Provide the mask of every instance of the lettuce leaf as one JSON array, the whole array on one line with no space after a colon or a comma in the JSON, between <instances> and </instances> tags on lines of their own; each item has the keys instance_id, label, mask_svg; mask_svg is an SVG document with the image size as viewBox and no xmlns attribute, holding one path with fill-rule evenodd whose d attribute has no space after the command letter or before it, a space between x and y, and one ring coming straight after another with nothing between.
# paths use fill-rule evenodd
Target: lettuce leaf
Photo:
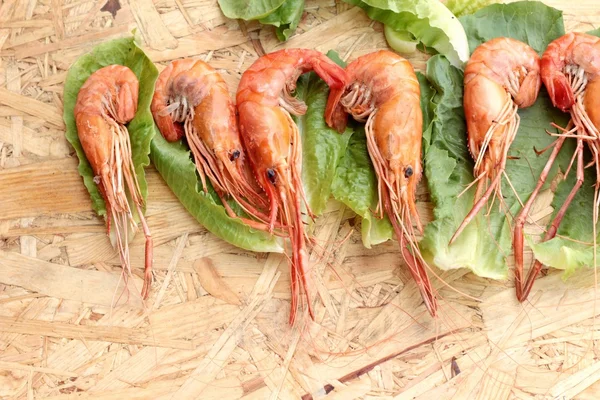
<instances>
[{"instance_id":1,"label":"lettuce leaf","mask_svg":"<svg viewBox=\"0 0 600 400\"><path fill-rule=\"evenodd\" d=\"M595 168L589 168L585 170L584 181L568 209L559 228L558 235L563 237L557 237L547 242L535 244L530 243L536 257L547 266L565 270L563 278L567 278L579 268L586 266L594 266L594 248L590 245L593 241L593 224L592 220L594 191L593 185L596 181L596 175ZM575 170L572 170L564 183L559 186L552 203L554 209L553 218L556 214L575 184L576 178ZM567 166L574 149L575 139L569 139L561 151L558 161L563 172ZM600 37L600 28L587 33ZM586 148L586 163L592 159Z\"/></svg>"},{"instance_id":2,"label":"lettuce leaf","mask_svg":"<svg viewBox=\"0 0 600 400\"><path fill-rule=\"evenodd\" d=\"M301 134L303 150L302 155L303 162L302 179L308 202L314 215L319 215L323 212L332 193L332 185L337 167L346 151L347 145L352 133L351 129L347 129L343 134L339 134L336 130L332 129L326 124L324 114L329 91L327 85L314 72L300 77L296 90L295 97L307 102L308 109L305 115L294 118Z\"/></svg>"},{"instance_id":3,"label":"lettuce leaf","mask_svg":"<svg viewBox=\"0 0 600 400\"><path fill-rule=\"evenodd\" d=\"M234 19L242 19L247 21L265 18L270 14L274 12L284 4L286 0L219 0L218 3L224 15L229 18Z\"/></svg>"},{"instance_id":4,"label":"lettuce leaf","mask_svg":"<svg viewBox=\"0 0 600 400\"><path fill-rule=\"evenodd\" d=\"M334 198L346 205L362 218L362 224L361 228L363 245L368 248L372 246L389 240L392 236L392 227L387 217L380 219L373 215L371 211L376 209L378 200L376 175L368 153L364 127L354 124L354 129L344 156L336 171L336 175L332 185L332 191Z\"/></svg>"},{"instance_id":5,"label":"lettuce leaf","mask_svg":"<svg viewBox=\"0 0 600 400\"><path fill-rule=\"evenodd\" d=\"M208 181L209 194L205 194L201 187L195 165L192 160L189 148L180 141L172 143L167 142L156 128L156 134L152 142L151 158L154 165L172 191L191 215L195 218L207 229L220 238L242 249L259 252L283 252L282 241L265 232L253 230L239 220L228 216L218 197ZM238 207L235 211L245 216Z\"/></svg>"},{"instance_id":6,"label":"lettuce leaf","mask_svg":"<svg viewBox=\"0 0 600 400\"><path fill-rule=\"evenodd\" d=\"M488 221L480 215L467 227L454 245L449 247L448 242L458 226L471 207L473 200L473 191L469 191L458 199L456 197L473 179L472 170L473 164L466 146L466 130L462 105L462 94L463 76L460 70L450 65L446 59L438 55L430 59L427 64L427 75L436 92L432 100L434 116L425 157L425 172L432 200L434 204L434 221L426 226L424 237L420 244L424 257L443 270L464 267L469 268L479 275L494 278L504 278L507 271L504 256L510 248L510 240L502 215L492 214ZM487 222L490 222L492 235L488 231ZM498 249L494 240L499 235Z\"/></svg>"},{"instance_id":7,"label":"lettuce leaf","mask_svg":"<svg viewBox=\"0 0 600 400\"><path fill-rule=\"evenodd\" d=\"M295 97L307 103L308 109L305 115L293 118L297 125L301 135L303 147L303 164L302 179L308 202L314 215L319 215L323 212L332 193L332 184L335 178L336 171L346 152L347 146L353 131L349 128L342 134L329 127L325 121L325 110L329 92L327 85L314 73L309 73L301 76L297 83ZM328 51L327 56L342 67L346 65L335 51Z\"/></svg>"},{"instance_id":8,"label":"lettuce leaf","mask_svg":"<svg viewBox=\"0 0 600 400\"><path fill-rule=\"evenodd\" d=\"M276 35L280 41L286 41L295 31L301 19L304 9L304 0L287 0L276 10L267 16L259 20L260 23L265 24L274 25L276 28Z\"/></svg>"},{"instance_id":9,"label":"lettuce leaf","mask_svg":"<svg viewBox=\"0 0 600 400\"><path fill-rule=\"evenodd\" d=\"M263 24L272 25L276 27L276 35L280 41L285 41L294 33L298 25L304 10L304 0L219 0L218 2L221 9L225 16L232 19L242 19L247 21L256 20Z\"/></svg>"},{"instance_id":10,"label":"lettuce leaf","mask_svg":"<svg viewBox=\"0 0 600 400\"><path fill-rule=\"evenodd\" d=\"M528 44L541 55L551 41L564 34L564 27L562 15L562 11L555 9L537 1L521 1L508 4L495 4L484 8L471 15L461 17L460 21L464 27L469 39L469 45L471 52L480 44L492 38L499 37L511 37L522 41Z\"/></svg>"},{"instance_id":11,"label":"lettuce leaf","mask_svg":"<svg viewBox=\"0 0 600 400\"><path fill-rule=\"evenodd\" d=\"M419 42L410 32L403 30L395 30L388 25L384 25L384 34L387 42L390 47L397 52L403 54L410 54L414 53L417 49Z\"/></svg>"},{"instance_id":12,"label":"lettuce leaf","mask_svg":"<svg viewBox=\"0 0 600 400\"><path fill-rule=\"evenodd\" d=\"M379 21L397 31L405 31L411 33L418 41L444 55L451 61L452 65L460 67L469 57L468 41L463 27L458 20L446 6L438 0L343 0L348 3L363 8L372 19Z\"/></svg>"},{"instance_id":13,"label":"lettuce leaf","mask_svg":"<svg viewBox=\"0 0 600 400\"><path fill-rule=\"evenodd\" d=\"M466 131L462 106L462 72L450 66L444 58L437 56L429 60L427 67L427 76L438 93L433 101L435 117L429 145L425 158L425 170L434 206L434 221L426 227L425 236L421 243L424 255L441 269L467 267L480 276L495 278L505 278L508 270L506 259L511 254L511 233L505 214L499 211L497 203L487 216L485 211L480 213L452 246L448 246L449 240L472 205L474 188L457 199L457 195L473 180L472 170L473 162L466 147ZM525 42L530 41L543 50L550 41L563 34L563 24L558 11L537 2L523 2L504 5L493 5L461 19L468 34L472 50L481 43L499 36L508 36ZM532 191L549 154L536 155L534 148L543 148L555 139L544 133L552 121L565 126L565 116L552 106L546 93L542 90L535 105L519 112L522 121L516 138L508 155L517 158L509 160L506 171L519 197L524 201ZM520 205L510 186L505 181L502 188L505 201L513 215L519 211ZM551 16L552 25L545 21L539 22L540 15ZM561 158L559 166L565 161Z\"/></svg>"},{"instance_id":14,"label":"lettuce leaf","mask_svg":"<svg viewBox=\"0 0 600 400\"><path fill-rule=\"evenodd\" d=\"M134 119L127 124L131 142L133 163L143 198L147 199L148 190L144 170L149 164L150 143L154 135L154 123L150 108L150 104L154 90L154 83L158 75L156 67L137 45L133 37L109 41L99 45L91 52L80 57L69 69L65 83L64 94L64 109L63 116L66 126L66 137L75 150L79 160L78 170L91 197L93 208L99 216L106 216L106 206L97 186L93 181L94 175L80 143L75 122L74 110L80 88L94 71L106 66L116 64L124 65L132 70L139 80L139 92L138 107Z\"/></svg>"}]
</instances>

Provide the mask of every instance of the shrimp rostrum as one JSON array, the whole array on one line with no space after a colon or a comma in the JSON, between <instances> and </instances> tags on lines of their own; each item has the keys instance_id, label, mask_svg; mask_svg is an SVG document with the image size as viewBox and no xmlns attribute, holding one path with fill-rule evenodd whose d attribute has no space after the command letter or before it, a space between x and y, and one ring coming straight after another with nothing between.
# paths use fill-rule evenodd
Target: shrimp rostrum
<instances>
[{"instance_id":1,"label":"shrimp rostrum","mask_svg":"<svg viewBox=\"0 0 600 400\"><path fill-rule=\"evenodd\" d=\"M571 138L576 139L577 145L570 164L565 173L565 179L576 161L576 183L555 216L544 236L543 242L555 237L561 222L570 204L584 181L584 162L583 157L584 143L586 143L592 155L592 159L588 166L596 165L596 176L593 214L594 250L596 246L596 226L598 219L600 176L600 38L582 33L569 33L551 42L541 58L541 75L553 105L563 111L570 113L571 120L567 129L556 126L563 132L552 135L557 137L551 154L541 174L536 187L520 212L515 223L513 242L515 258L515 279L517 298L522 302L528 297L536 277L543 267L542 263L537 260L529 271L526 282L523 281L523 228L532 205L548 176L552 166L566 139Z\"/></svg>"},{"instance_id":2,"label":"shrimp rostrum","mask_svg":"<svg viewBox=\"0 0 600 400\"><path fill-rule=\"evenodd\" d=\"M474 51L466 66L464 77L464 110L467 127L468 147L475 162L474 169L475 180L466 190L477 183L473 206L449 242L454 242L465 228L486 204L493 193L502 205L504 201L501 191L502 177L505 173L509 149L517 134L520 120L517 110L535 104L541 84L540 73L540 59L537 53L527 44L511 38L496 38L482 44Z\"/></svg>"},{"instance_id":3,"label":"shrimp rostrum","mask_svg":"<svg viewBox=\"0 0 600 400\"><path fill-rule=\"evenodd\" d=\"M400 245L403 257L431 315L435 316L437 308L437 301L426 269L427 265L420 252L413 223L422 234L422 227L416 207L416 187L422 175L421 156L422 128L422 112L420 106L420 87L413 68L407 60L390 51L378 51L358 58L347 66L348 82L344 88L331 90L327 105L326 118L328 124L342 133L347 123L347 114L351 114L358 121L366 121L365 127L368 151L378 179L379 204L376 210L382 218L384 213L389 217Z\"/></svg>"},{"instance_id":4,"label":"shrimp rostrum","mask_svg":"<svg viewBox=\"0 0 600 400\"><path fill-rule=\"evenodd\" d=\"M305 113L307 108L305 104L291 95L295 88L297 79L301 74L313 70L332 88L342 88L345 83L345 71L318 51L302 49L287 49L268 54L259 58L242 76L237 93L237 103L240 131L256 179L267 196L269 204L268 228L271 232L278 220L283 230L288 232L292 250L290 275L292 297L290 317L290 323L294 322L299 303L299 289L304 289L309 315L313 317L306 239L303 216L303 209L311 217L312 213L306 199L301 181L302 153L301 140L298 129L290 114L301 115Z\"/></svg>"},{"instance_id":5,"label":"shrimp rostrum","mask_svg":"<svg viewBox=\"0 0 600 400\"><path fill-rule=\"evenodd\" d=\"M258 194L259 189L252 185L253 179L245 161L245 156L239 133L234 104L229 95L227 86L221 75L209 65L201 60L185 59L171 62L160 74L157 80L151 108L156 123L163 137L170 142L178 141L185 136L193 156L203 187L204 193L208 192L207 179L216 191L229 216L233 218L238 217L226 201L226 196L230 196L249 214L259 219L267 219L260 207L267 207L266 200ZM241 218L246 224L259 229L265 228L263 223L245 218Z\"/></svg>"},{"instance_id":6,"label":"shrimp rostrum","mask_svg":"<svg viewBox=\"0 0 600 400\"><path fill-rule=\"evenodd\" d=\"M113 244L118 250L123 268L131 274L128 244L137 228L134 216L135 211L141 223L146 240L145 251L145 270L142 296L145 300L149 294L152 278L151 272L153 247L151 235L143 213L144 202L137 179L132 159L132 151L129 133L125 125L134 118L137 109L139 83L136 76L129 68L119 65L111 65L95 71L86 81L79 91L74 111L79 140L94 173L94 181L98 186L106 205L108 233Z\"/></svg>"}]
</instances>

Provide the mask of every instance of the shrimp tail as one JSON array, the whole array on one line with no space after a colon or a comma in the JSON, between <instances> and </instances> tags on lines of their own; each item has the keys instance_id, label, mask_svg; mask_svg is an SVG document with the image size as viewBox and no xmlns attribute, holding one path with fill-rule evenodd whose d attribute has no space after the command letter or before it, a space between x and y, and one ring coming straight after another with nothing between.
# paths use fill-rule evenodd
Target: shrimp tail
<instances>
[{"instance_id":1,"label":"shrimp tail","mask_svg":"<svg viewBox=\"0 0 600 400\"><path fill-rule=\"evenodd\" d=\"M326 107L325 115L326 123L331 127L335 129L340 133L344 131L346 127L348 118L348 114L344 110L341 104L341 98L345 90L344 88L335 89L331 88Z\"/></svg>"},{"instance_id":2,"label":"shrimp tail","mask_svg":"<svg viewBox=\"0 0 600 400\"><path fill-rule=\"evenodd\" d=\"M312 64L313 69L319 77L325 81L328 86L332 89L343 89L345 86L348 80L346 72L342 69L336 64L332 63L326 58L326 62L319 58L314 58Z\"/></svg>"},{"instance_id":3,"label":"shrimp tail","mask_svg":"<svg viewBox=\"0 0 600 400\"><path fill-rule=\"evenodd\" d=\"M514 99L514 101L519 108L524 108L532 106L535 102L541 86L540 74L538 70L530 70L525 77L525 78L521 84L518 92Z\"/></svg>"},{"instance_id":4,"label":"shrimp tail","mask_svg":"<svg viewBox=\"0 0 600 400\"><path fill-rule=\"evenodd\" d=\"M575 102L573 91L567 77L563 74L556 74L550 79L546 80L546 86L554 106L565 112L569 111Z\"/></svg>"},{"instance_id":5,"label":"shrimp tail","mask_svg":"<svg viewBox=\"0 0 600 400\"><path fill-rule=\"evenodd\" d=\"M154 118L159 130L162 134L165 139L170 142L174 142L180 140L184 135L184 130L181 124L175 122L170 115L155 115Z\"/></svg>"}]
</instances>

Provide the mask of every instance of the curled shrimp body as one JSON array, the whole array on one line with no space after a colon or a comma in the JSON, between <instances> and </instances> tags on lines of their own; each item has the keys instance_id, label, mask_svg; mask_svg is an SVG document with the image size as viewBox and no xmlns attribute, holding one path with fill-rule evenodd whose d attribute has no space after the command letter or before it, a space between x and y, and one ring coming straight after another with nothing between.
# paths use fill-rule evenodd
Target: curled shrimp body
<instances>
[{"instance_id":1,"label":"curled shrimp body","mask_svg":"<svg viewBox=\"0 0 600 400\"><path fill-rule=\"evenodd\" d=\"M509 149L516 136L520 121L517 109L532 106L538 95L541 84L540 73L540 59L537 53L527 44L511 38L496 38L482 44L473 53L466 66L464 78L464 109L467 126L468 146L475 163L474 174L477 187L473 207L457 230L449 243L453 243L463 230L483 207L494 191L501 204L503 199L501 192L501 178L505 170ZM492 180L486 191L482 193L489 180Z\"/></svg>"},{"instance_id":2,"label":"curled shrimp body","mask_svg":"<svg viewBox=\"0 0 600 400\"><path fill-rule=\"evenodd\" d=\"M255 204L265 206L267 202L258 195L258 189L252 186L252 177L245 163L245 156L239 133L234 104L229 95L227 86L221 75L209 65L201 60L185 59L171 62L160 74L157 80L151 108L156 124L166 140L173 142L185 136L194 157L197 170L200 176L204 191L207 192L207 176L231 218L237 217L225 199L226 194L232 196L245 211L257 218L266 218L260 210L250 205L246 199ZM245 223L257 228L265 227L260 222L242 218Z\"/></svg>"},{"instance_id":3,"label":"curled shrimp body","mask_svg":"<svg viewBox=\"0 0 600 400\"><path fill-rule=\"evenodd\" d=\"M298 304L300 286L304 288L309 314L314 318L311 302L306 250L304 222L302 218L302 207L304 202L308 214L313 216L306 201L301 179L302 148L298 128L289 114L300 115L306 113L306 105L291 96L299 76L303 73L313 70L331 87L342 87L345 82L345 71L318 51L301 49L286 49L262 56L243 74L237 92L237 106L239 113L240 130L256 179L267 195L270 209L269 226L271 232L277 219L289 234L292 249L291 266L291 281L292 301L290 317L290 323L294 322Z\"/></svg>"},{"instance_id":4,"label":"curled shrimp body","mask_svg":"<svg viewBox=\"0 0 600 400\"><path fill-rule=\"evenodd\" d=\"M130 273L128 241L133 237L129 235L129 228L135 230L137 226L127 198L129 196L134 204L146 238L145 257L145 277L141 295L144 299L148 297L151 284L152 250L152 239L142 210L144 203L137 180L132 159L130 137L125 125L134 118L137 109L139 84L136 76L129 68L119 65L111 65L98 70L89 77L79 91L74 111L79 140L94 173L94 181L98 186L106 204L108 232L119 253L122 264Z\"/></svg>"},{"instance_id":5,"label":"curled shrimp body","mask_svg":"<svg viewBox=\"0 0 600 400\"><path fill-rule=\"evenodd\" d=\"M379 202L376 212L387 214L393 226L402 251L403 257L420 290L426 306L432 315L436 315L437 303L426 269L426 264L420 253L412 221L422 233L422 227L416 207L416 187L422 176L421 155L422 127L422 112L420 106L420 87L413 68L407 60L390 51L378 51L358 58L347 66L348 83L345 88L331 91L327 106L326 117L327 123L342 132L345 127L348 113L359 121L367 121L365 126L368 150L378 179Z\"/></svg>"},{"instance_id":6,"label":"curled shrimp body","mask_svg":"<svg viewBox=\"0 0 600 400\"><path fill-rule=\"evenodd\" d=\"M596 178L593 215L594 233L594 250L596 246L596 226L598 219L598 208L599 204L598 191L600 187L600 38L582 33L568 33L550 43L542 57L541 64L541 76L554 106L571 115L571 120L567 129L561 128L562 133L552 135L558 138L553 144L553 150L541 174L536 187L522 209L516 220L513 242L515 257L515 274L517 298L522 302L528 297L536 277L543 266L537 259L523 283L523 226L534 201L545 182L552 166L566 138L577 139L577 146L570 165L565 174L565 178L576 159L576 183L554 218L543 239L547 241L555 237L561 222L569 206L584 181L584 163L583 159L584 141L588 146L593 157L590 166L596 164Z\"/></svg>"}]
</instances>

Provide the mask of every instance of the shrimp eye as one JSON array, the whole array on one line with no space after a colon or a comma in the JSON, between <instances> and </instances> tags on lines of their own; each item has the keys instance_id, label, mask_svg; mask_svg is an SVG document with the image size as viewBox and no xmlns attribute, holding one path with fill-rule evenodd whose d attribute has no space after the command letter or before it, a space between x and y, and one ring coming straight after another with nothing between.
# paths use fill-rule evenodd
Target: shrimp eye
<instances>
[{"instance_id":1,"label":"shrimp eye","mask_svg":"<svg viewBox=\"0 0 600 400\"><path fill-rule=\"evenodd\" d=\"M267 176L271 183L275 184L276 182L276 174L275 170L271 169L267 169Z\"/></svg>"},{"instance_id":2,"label":"shrimp eye","mask_svg":"<svg viewBox=\"0 0 600 400\"><path fill-rule=\"evenodd\" d=\"M406 167L404 173L406 179L410 178L413 174L414 172L411 166L407 166L409 167Z\"/></svg>"},{"instance_id":3,"label":"shrimp eye","mask_svg":"<svg viewBox=\"0 0 600 400\"><path fill-rule=\"evenodd\" d=\"M240 157L240 151L238 150L234 150L230 155L230 161L233 161Z\"/></svg>"}]
</instances>

